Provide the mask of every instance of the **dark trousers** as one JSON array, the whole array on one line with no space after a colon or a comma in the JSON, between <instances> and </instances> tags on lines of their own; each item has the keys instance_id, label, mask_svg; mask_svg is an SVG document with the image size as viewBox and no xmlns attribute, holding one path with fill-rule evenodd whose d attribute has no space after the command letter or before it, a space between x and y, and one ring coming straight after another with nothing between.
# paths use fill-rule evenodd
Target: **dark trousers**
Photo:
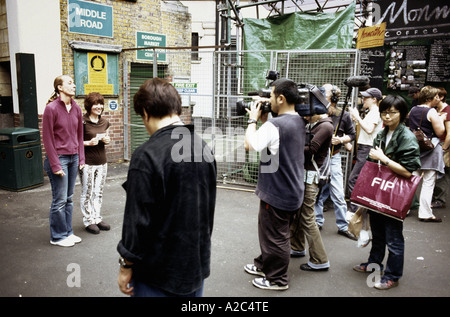
<instances>
[{"instance_id":1,"label":"dark trousers","mask_svg":"<svg viewBox=\"0 0 450 317\"><path fill-rule=\"evenodd\" d=\"M366 159L369 153L372 146L362 144L358 144L356 162L352 169L348 179L348 182L347 187L349 196L350 196L356 183L358 177L363 167L367 160L368 159ZM359 207L353 204L350 204L351 211L354 213L358 208Z\"/></svg>"},{"instance_id":2,"label":"dark trousers","mask_svg":"<svg viewBox=\"0 0 450 317\"><path fill-rule=\"evenodd\" d=\"M384 271L384 278L390 280L396 281L403 275L404 255L404 249L405 249L403 233L403 222L375 212L370 212L370 225L372 233L372 246L369 257L368 263L376 263L380 266L380 270L383 270L383 265L382 263L385 256L386 246L388 250L388 257L386 263L386 267Z\"/></svg>"},{"instance_id":3,"label":"dark trousers","mask_svg":"<svg viewBox=\"0 0 450 317\"><path fill-rule=\"evenodd\" d=\"M287 285L289 281L287 273L290 257L290 224L292 217L297 211L286 211L278 209L260 200L260 206L258 220L258 232L261 251L261 255L254 259L255 266L263 271L266 275L266 279L279 285Z\"/></svg>"}]
</instances>

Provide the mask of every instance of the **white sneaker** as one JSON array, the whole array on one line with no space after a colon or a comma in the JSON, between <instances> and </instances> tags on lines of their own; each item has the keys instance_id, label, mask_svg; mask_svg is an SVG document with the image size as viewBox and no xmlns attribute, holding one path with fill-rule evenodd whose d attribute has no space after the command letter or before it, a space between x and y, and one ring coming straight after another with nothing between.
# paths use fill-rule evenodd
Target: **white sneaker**
<instances>
[{"instance_id":1,"label":"white sneaker","mask_svg":"<svg viewBox=\"0 0 450 317\"><path fill-rule=\"evenodd\" d=\"M265 273L263 272L259 269L253 264L248 264L244 266L244 269L247 273L260 276L265 277Z\"/></svg>"},{"instance_id":2,"label":"white sneaker","mask_svg":"<svg viewBox=\"0 0 450 317\"><path fill-rule=\"evenodd\" d=\"M79 243L83 240L78 236L74 235L76 234L72 234L66 238L68 239L74 243L74 244Z\"/></svg>"},{"instance_id":3,"label":"white sneaker","mask_svg":"<svg viewBox=\"0 0 450 317\"><path fill-rule=\"evenodd\" d=\"M75 243L70 239L67 236L67 238L60 240L56 242L55 242L51 240L50 239L50 243L53 245L64 247L70 247L74 246Z\"/></svg>"},{"instance_id":4,"label":"white sneaker","mask_svg":"<svg viewBox=\"0 0 450 317\"><path fill-rule=\"evenodd\" d=\"M279 291L284 290L286 290L290 287L287 285L279 285L275 283L273 283L269 281L265 278L255 278L252 282L253 285L258 288L262 289L271 290L275 290Z\"/></svg>"}]
</instances>

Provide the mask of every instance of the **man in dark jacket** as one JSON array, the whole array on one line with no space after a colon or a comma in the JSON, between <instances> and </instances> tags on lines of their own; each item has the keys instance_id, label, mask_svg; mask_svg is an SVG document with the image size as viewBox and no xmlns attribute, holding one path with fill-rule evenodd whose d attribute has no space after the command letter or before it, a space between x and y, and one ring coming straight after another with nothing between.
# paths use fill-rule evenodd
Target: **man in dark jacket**
<instances>
[{"instance_id":1,"label":"man in dark jacket","mask_svg":"<svg viewBox=\"0 0 450 317\"><path fill-rule=\"evenodd\" d=\"M304 166L305 172L304 180L305 186L304 200L300 210L296 214L290 227L291 231L291 256L305 256L306 240L309 247L309 258L308 262L301 265L300 269L307 271L324 271L329 269L330 265L327 255L320 233L319 229L316 223L314 207L317 195L320 190L319 184L320 180L320 168L324 164L328 164L330 159L329 152L333 131L333 124L327 113L328 109L324 106L314 106L315 113L305 117L307 124L306 129L311 136L304 149L305 162Z\"/></svg>"},{"instance_id":2,"label":"man in dark jacket","mask_svg":"<svg viewBox=\"0 0 450 317\"><path fill-rule=\"evenodd\" d=\"M183 125L180 119L181 109L181 99L175 88L167 81L154 77L143 84L134 97L134 109L141 116L151 138L134 151L130 164L127 180L124 185L127 195L121 240L118 245L120 269L118 280L120 290L127 295L144 296L202 296L204 279L210 275L211 236L212 232L216 193L216 166L213 153L194 131L193 125Z\"/></svg>"}]
</instances>

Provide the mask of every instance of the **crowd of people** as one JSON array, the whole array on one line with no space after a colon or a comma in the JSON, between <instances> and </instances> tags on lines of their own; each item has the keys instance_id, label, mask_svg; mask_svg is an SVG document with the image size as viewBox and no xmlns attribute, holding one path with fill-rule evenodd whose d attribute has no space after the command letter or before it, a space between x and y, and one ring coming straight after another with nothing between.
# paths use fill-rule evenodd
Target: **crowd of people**
<instances>
[{"instance_id":1,"label":"crowd of people","mask_svg":"<svg viewBox=\"0 0 450 317\"><path fill-rule=\"evenodd\" d=\"M283 78L272 82L270 98L260 98L247 110L249 118L244 141L246 150L261 152L258 181L255 192L259 199L258 234L261 253L251 263L244 266L245 272L257 276L252 282L255 287L270 290L285 290L289 288L288 266L291 258L308 256L308 260L300 266L301 270L313 272L328 270L330 265L320 231L324 223L324 202L329 198L333 204L338 235L357 240L348 229L349 222L357 207L346 202L345 185L350 196L365 161L378 161L403 178L419 174L424 181L411 207L418 209L418 218L426 223L443 221L433 214L433 208L445 207L448 178L450 135L450 118L444 89L425 86L419 91L416 106L410 107L402 97L390 95L384 97L378 88L370 88L361 92L362 109L351 108L341 114L337 106L341 92L337 86L327 83L320 88L328 104L315 103L312 112L300 116L295 107L298 100L298 88L296 82ZM150 138L133 153L126 181L123 186L127 194L121 240L118 244L120 270L118 280L120 290L128 296L202 296L204 280L210 275L211 240L216 196L216 163L211 149L194 131L194 127L181 122L181 97L167 80L154 78L146 81L134 96L134 110L141 116ZM103 118L104 98L100 93L90 93L84 100L85 115L74 100L76 85L70 76L62 75L54 80L54 92L43 114L43 140L46 152L44 167L51 183L52 199L50 210L50 244L69 248L82 240L72 230L73 198L76 176L80 175L81 189L80 205L86 230L94 235L110 228L101 215L102 196L107 170L105 147L111 140L109 134L110 123ZM368 260L352 268L359 272L370 272L371 264L376 264L385 272L374 288L385 290L396 286L403 273L404 250L403 222L369 211L372 242ZM356 142L356 160L346 185L344 181L341 159L343 149L350 151ZM411 131L421 129L434 144L433 150L421 152L416 137ZM270 101L273 117L260 111L261 103ZM329 166L329 180L323 182L320 168ZM387 247L388 253L387 262L383 265Z\"/></svg>"},{"instance_id":2,"label":"crowd of people","mask_svg":"<svg viewBox=\"0 0 450 317\"><path fill-rule=\"evenodd\" d=\"M428 86L412 89L410 93L418 96L414 106L410 107L402 97L390 95L384 97L378 88L369 88L361 91L362 109L352 107L340 117L335 113L340 94L339 88L331 84L324 85L325 96L329 102L328 109L317 107L312 116L304 116L306 127L295 127L295 132L289 124L277 123L295 115L293 100L284 96L294 94L295 86L290 93L283 82L277 80L273 84L270 102L277 114L275 120L263 118L261 127L256 131L256 122L261 118L258 106L248 111L250 119L246 134L247 149L264 152L268 150L273 159L279 159L279 170L266 177L260 168L256 193L261 200L259 213L258 228L261 253L252 263L243 267L247 273L259 276L253 280L253 285L261 289L284 290L288 288L287 266L289 257L300 257L309 254L309 260L300 266L301 271L327 271L330 266L320 232L324 221L323 210L325 200L330 197L334 207L338 233L351 239L357 238L347 230L349 221L359 207L351 202L347 209L340 152L342 145L351 150L351 141L356 141L356 161L348 178L347 189L349 198L366 161L375 161L386 166L394 173L407 178L418 174L423 180L412 208L418 208L418 219L425 222L441 222L442 220L434 215L432 209L445 205L446 196L445 157L450 145L450 132L447 117L446 90ZM372 242L368 260L352 268L359 272L371 272L375 264L383 274L382 279L373 285L376 289L385 290L397 286L403 273L404 251L403 222L369 210ZM276 153L285 144L290 148L293 141L286 139L286 135L295 135L300 139L309 132L313 135L308 137L300 160L304 163L301 171L286 172L282 166L283 160ZM277 200L286 189L286 184L292 184L291 177L302 173L303 184L295 189L303 199L299 208L280 208ZM324 162L328 152L331 157L330 181L321 187L319 168ZM421 129L433 143L433 150L421 151L416 137L412 130ZM284 186L267 186L268 180ZM276 111L286 104L289 111ZM383 263L387 247L388 254L385 266ZM435 192L436 202L431 201ZM305 249L307 239L309 250ZM290 155L298 154L284 151ZM435 186L439 178L439 186ZM289 168L295 168L291 163Z\"/></svg>"}]
</instances>

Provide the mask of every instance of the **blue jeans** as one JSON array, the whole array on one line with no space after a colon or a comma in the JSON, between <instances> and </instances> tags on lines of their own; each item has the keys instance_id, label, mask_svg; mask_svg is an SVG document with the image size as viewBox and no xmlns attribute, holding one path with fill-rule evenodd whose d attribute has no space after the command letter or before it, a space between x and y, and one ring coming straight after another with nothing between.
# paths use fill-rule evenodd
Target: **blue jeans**
<instances>
[{"instance_id":1,"label":"blue jeans","mask_svg":"<svg viewBox=\"0 0 450 317\"><path fill-rule=\"evenodd\" d=\"M341 158L341 154L339 153L333 155L331 161L331 173L330 182L322 187L321 193L316 202L315 207L315 211L316 221L319 226L323 226L324 222L323 207L324 201L330 196L333 203L336 219L336 224L339 231L347 231L348 228L348 224L346 220L347 205L345 199L343 182L343 178Z\"/></svg>"},{"instance_id":2,"label":"blue jeans","mask_svg":"<svg viewBox=\"0 0 450 317\"><path fill-rule=\"evenodd\" d=\"M369 257L368 263L375 263L379 265L381 270L383 270L383 265L382 263L385 256L386 246L389 252L384 273L383 280L391 280L396 281L403 275L404 255L405 247L403 233L403 222L374 212L369 212L370 216L370 223L372 234L372 246Z\"/></svg>"},{"instance_id":3,"label":"blue jeans","mask_svg":"<svg viewBox=\"0 0 450 317\"><path fill-rule=\"evenodd\" d=\"M64 239L73 233L72 224L73 202L73 198L75 183L78 174L79 166L79 158L78 153L74 155L59 155L61 166L65 174L64 176L55 175L52 171L48 158L45 159L44 164L44 168L49 178L52 190L52 200L49 217L51 241L55 242Z\"/></svg>"},{"instance_id":4,"label":"blue jeans","mask_svg":"<svg viewBox=\"0 0 450 317\"><path fill-rule=\"evenodd\" d=\"M181 295L170 293L161 289L139 281L133 281L132 283L134 295L131 297L202 297L203 295L204 281L201 288L189 294Z\"/></svg>"}]
</instances>

